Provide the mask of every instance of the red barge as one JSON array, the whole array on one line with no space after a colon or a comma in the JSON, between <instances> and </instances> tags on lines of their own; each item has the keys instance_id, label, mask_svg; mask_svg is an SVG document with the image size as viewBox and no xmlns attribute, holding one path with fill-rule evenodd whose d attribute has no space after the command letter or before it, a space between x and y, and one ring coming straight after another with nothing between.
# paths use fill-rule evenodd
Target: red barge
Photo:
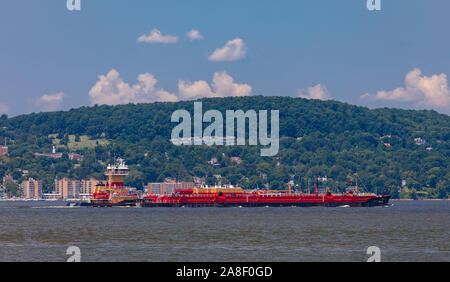
<instances>
[{"instance_id":1,"label":"red barge","mask_svg":"<svg viewBox=\"0 0 450 282\"><path fill-rule=\"evenodd\" d=\"M290 186L287 194L277 190L246 190L236 187L203 187L191 189L179 189L168 195L156 195L152 194L141 197L134 191L124 185L124 178L128 173L128 168L122 159L118 159L115 164L109 165L105 173L107 180L105 184L100 183L95 187L91 199L87 202L80 203L81 206L109 207L118 206L161 207L278 207L289 206L310 207L314 206L335 207L341 206L360 207L382 206L387 205L391 195L362 194L358 192L358 186L356 183L356 189L347 191L346 193L336 194L327 191L319 192L318 181L313 193L291 193Z\"/></svg>"},{"instance_id":2,"label":"red barge","mask_svg":"<svg viewBox=\"0 0 450 282\"><path fill-rule=\"evenodd\" d=\"M268 192L264 190L247 191L239 188L196 188L187 190L176 190L174 194L170 195L149 195L145 196L138 202L138 206L145 207L280 207L287 206L310 207L316 206L331 207L347 206L352 207L363 207L382 206L387 205L391 195L362 194L352 191L341 194L333 194L330 192L319 193L316 187L314 194L294 193L280 193Z\"/></svg>"}]
</instances>

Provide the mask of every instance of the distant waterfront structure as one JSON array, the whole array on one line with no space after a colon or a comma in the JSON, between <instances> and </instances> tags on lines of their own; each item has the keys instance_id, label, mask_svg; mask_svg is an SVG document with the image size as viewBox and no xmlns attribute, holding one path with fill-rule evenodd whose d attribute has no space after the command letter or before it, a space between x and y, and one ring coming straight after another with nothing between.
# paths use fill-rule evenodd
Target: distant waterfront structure
<instances>
[{"instance_id":1,"label":"distant waterfront structure","mask_svg":"<svg viewBox=\"0 0 450 282\"><path fill-rule=\"evenodd\" d=\"M205 179L198 177L194 177L193 179L196 186L199 186L206 185L206 183Z\"/></svg>"},{"instance_id":2,"label":"distant waterfront structure","mask_svg":"<svg viewBox=\"0 0 450 282\"><path fill-rule=\"evenodd\" d=\"M234 163L241 164L242 163L242 159L239 157L231 157L230 160L232 162L236 162Z\"/></svg>"},{"instance_id":3,"label":"distant waterfront structure","mask_svg":"<svg viewBox=\"0 0 450 282\"><path fill-rule=\"evenodd\" d=\"M149 183L148 182L146 189L147 193L151 193L160 195L167 194L172 194L177 189L181 189L185 190L188 189L192 189L196 188L194 182L176 182L174 181L172 182Z\"/></svg>"},{"instance_id":4,"label":"distant waterfront structure","mask_svg":"<svg viewBox=\"0 0 450 282\"><path fill-rule=\"evenodd\" d=\"M3 156L8 155L8 146L0 146L0 156Z\"/></svg>"},{"instance_id":5,"label":"distant waterfront structure","mask_svg":"<svg viewBox=\"0 0 450 282\"><path fill-rule=\"evenodd\" d=\"M81 161L82 157L82 155L74 153L69 153L68 156L70 160L76 160Z\"/></svg>"},{"instance_id":6,"label":"distant waterfront structure","mask_svg":"<svg viewBox=\"0 0 450 282\"><path fill-rule=\"evenodd\" d=\"M7 174L3 177L2 182L4 185L8 179L9 180L15 182L16 182L13 177L14 176L12 176L8 174Z\"/></svg>"},{"instance_id":7,"label":"distant waterfront structure","mask_svg":"<svg viewBox=\"0 0 450 282\"><path fill-rule=\"evenodd\" d=\"M208 162L209 164L217 166L217 165L221 165L218 163L218 159L214 157L209 161Z\"/></svg>"},{"instance_id":8,"label":"distant waterfront structure","mask_svg":"<svg viewBox=\"0 0 450 282\"><path fill-rule=\"evenodd\" d=\"M54 145L52 148L52 153L36 153L34 154L36 158L41 157L51 157L55 159L58 159L62 157L62 153L56 153L56 149Z\"/></svg>"},{"instance_id":9,"label":"distant waterfront structure","mask_svg":"<svg viewBox=\"0 0 450 282\"><path fill-rule=\"evenodd\" d=\"M63 155L63 153L59 153L54 152L50 153L34 153L34 154L36 158L41 157L50 157L56 159L58 159L62 157ZM71 160L76 160L80 161L83 157L82 155L74 153L68 153L68 158Z\"/></svg>"},{"instance_id":10,"label":"distant waterfront structure","mask_svg":"<svg viewBox=\"0 0 450 282\"><path fill-rule=\"evenodd\" d=\"M62 157L62 153L50 154L52 153L34 153L35 157L51 157L55 159L58 159Z\"/></svg>"},{"instance_id":11,"label":"distant waterfront structure","mask_svg":"<svg viewBox=\"0 0 450 282\"><path fill-rule=\"evenodd\" d=\"M34 178L29 178L29 179L22 182L20 186L21 186L22 191L24 198L29 199L41 199L42 197L42 181L33 179Z\"/></svg>"},{"instance_id":12,"label":"distant waterfront structure","mask_svg":"<svg viewBox=\"0 0 450 282\"><path fill-rule=\"evenodd\" d=\"M50 153L34 153L34 155L36 158L41 157L50 157L56 159L58 159L62 157L63 155L63 153L57 153L56 150L55 146L52 147L52 152ZM81 161L83 157L82 155L75 153L70 152L69 154L68 152L68 158L71 160L76 160Z\"/></svg>"},{"instance_id":13,"label":"distant waterfront structure","mask_svg":"<svg viewBox=\"0 0 450 282\"><path fill-rule=\"evenodd\" d=\"M76 180L65 178L61 179L55 179L54 184L54 189L53 193L45 194L43 195L45 199L57 200L72 199L89 199L92 195L96 186L102 182L93 178L86 180Z\"/></svg>"},{"instance_id":14,"label":"distant waterfront structure","mask_svg":"<svg viewBox=\"0 0 450 282\"><path fill-rule=\"evenodd\" d=\"M80 197L81 188L82 186L82 182L78 180L73 180L65 178L61 179L55 179L55 187L54 194L59 194L61 199L75 199Z\"/></svg>"}]
</instances>

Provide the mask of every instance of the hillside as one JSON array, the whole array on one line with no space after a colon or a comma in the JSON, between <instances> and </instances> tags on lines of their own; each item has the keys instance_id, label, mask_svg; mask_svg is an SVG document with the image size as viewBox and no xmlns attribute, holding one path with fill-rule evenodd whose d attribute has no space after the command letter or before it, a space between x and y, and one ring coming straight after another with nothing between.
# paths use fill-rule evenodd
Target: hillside
<instances>
[{"instance_id":1,"label":"hillside","mask_svg":"<svg viewBox=\"0 0 450 282\"><path fill-rule=\"evenodd\" d=\"M91 177L103 178L104 165L115 156L121 156L125 158L132 171L127 180L129 184L140 188L148 182L161 181L168 177L189 180L194 176L203 177L210 185L217 182L217 175L221 176L221 182L240 185L246 188L262 187L267 183L273 189L285 189L288 181L293 180L300 190L306 191L315 175L327 176L329 180L325 184L335 191L343 191L353 173L357 171L364 190L381 193L390 193L396 197L447 197L450 189L449 157L450 153L450 117L433 111L418 111L383 108L372 110L335 101L306 100L301 98L252 96L227 98L202 99L204 112L209 109L220 110L225 117L225 110L280 110L280 150L276 157L261 157L259 148L254 146L175 146L169 142L172 129L176 124L170 122L171 114L179 108L193 112L193 102L162 103L83 107L64 112L36 113L9 118L0 117L0 139L8 138L9 156L0 157L0 177L10 173L18 181L30 176L44 181L44 189L50 192L53 188L53 180L56 176L80 179ZM35 152L51 152L52 145L57 146L57 151L64 153L62 158L34 157ZM77 160L69 160L67 152L75 152L85 156L79 164ZM242 163L231 162L230 157L241 157ZM207 162L216 157L219 165L212 165ZM420 138L426 142L419 146L414 138Z\"/></svg>"}]
</instances>

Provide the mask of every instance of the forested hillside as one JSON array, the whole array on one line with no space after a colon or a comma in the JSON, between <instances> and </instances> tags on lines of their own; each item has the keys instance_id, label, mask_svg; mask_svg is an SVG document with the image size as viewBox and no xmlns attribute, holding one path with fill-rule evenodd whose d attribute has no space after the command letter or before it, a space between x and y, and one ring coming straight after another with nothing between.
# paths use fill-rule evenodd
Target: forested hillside
<instances>
[{"instance_id":1,"label":"forested hillside","mask_svg":"<svg viewBox=\"0 0 450 282\"><path fill-rule=\"evenodd\" d=\"M148 182L161 181L168 177L191 181L194 176L202 177L211 185L219 181L249 188L268 186L274 189L286 189L286 183L293 180L297 189L305 191L310 187L314 176L328 176L328 181L324 185L335 191L343 191L353 174L357 171L363 191L389 193L397 197L414 197L445 198L450 191L450 172L449 165L450 143L450 117L433 111L418 111L383 108L372 110L335 101L306 100L301 98L252 96L227 98L203 99L203 111L214 109L221 111L225 117L225 110L280 110L280 150L276 157L261 157L259 146L175 146L169 141L172 129L176 124L170 122L171 114L179 108L193 112L193 102L161 103L84 107L64 112L30 114L9 118L4 115L0 119L0 137L7 140L10 155L0 157L0 177L9 174L20 181L28 177L44 180L45 191L52 191L54 177L67 177L78 179L93 177L103 179L103 172L106 163L116 156L124 157L132 170L127 183L140 188ZM63 155L59 160L48 157L35 157L34 153L51 152L53 143ZM82 161L70 160L68 156L69 151L83 155ZM231 161L230 157L241 157L241 163ZM217 158L218 165L207 163L213 158Z\"/></svg>"}]
</instances>

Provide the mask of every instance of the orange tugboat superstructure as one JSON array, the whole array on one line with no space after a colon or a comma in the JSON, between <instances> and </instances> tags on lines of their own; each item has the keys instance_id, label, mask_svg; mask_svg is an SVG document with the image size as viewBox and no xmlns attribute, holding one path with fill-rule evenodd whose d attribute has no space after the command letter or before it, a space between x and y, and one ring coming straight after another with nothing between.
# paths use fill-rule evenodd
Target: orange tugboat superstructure
<instances>
[{"instance_id":1,"label":"orange tugboat superstructure","mask_svg":"<svg viewBox=\"0 0 450 282\"><path fill-rule=\"evenodd\" d=\"M111 206L135 206L139 198L138 194L130 192L130 189L124 186L124 177L129 174L129 170L122 158L118 158L115 164L108 165L107 170L105 174L107 178L106 184L101 183L94 187L94 191L92 197L87 204L91 206L100 206L104 207Z\"/></svg>"}]
</instances>

